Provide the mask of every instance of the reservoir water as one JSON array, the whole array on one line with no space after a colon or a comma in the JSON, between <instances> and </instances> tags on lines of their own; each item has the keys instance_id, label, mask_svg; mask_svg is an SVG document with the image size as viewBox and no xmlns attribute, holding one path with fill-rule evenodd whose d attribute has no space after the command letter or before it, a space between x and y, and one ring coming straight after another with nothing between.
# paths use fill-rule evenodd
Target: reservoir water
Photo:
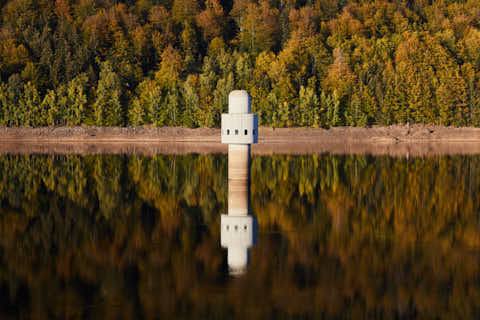
<instances>
[{"instance_id":1,"label":"reservoir water","mask_svg":"<svg viewBox=\"0 0 480 320\"><path fill-rule=\"evenodd\" d=\"M265 319L372 318L445 318L478 319L480 312L480 156L438 156L410 158L360 155L252 155L248 187L249 212L256 220L255 240L248 250L248 265L239 275L229 272L227 249L221 246L221 215L227 213L229 204L228 158L226 154L188 155L1 155L0 161L0 317L15 319Z\"/></svg>"}]
</instances>

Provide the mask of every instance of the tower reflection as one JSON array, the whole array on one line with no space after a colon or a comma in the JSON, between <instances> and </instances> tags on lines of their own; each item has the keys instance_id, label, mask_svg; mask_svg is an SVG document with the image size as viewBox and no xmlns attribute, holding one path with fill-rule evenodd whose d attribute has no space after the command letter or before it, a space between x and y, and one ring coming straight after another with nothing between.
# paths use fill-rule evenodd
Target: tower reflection
<instances>
[{"instance_id":1,"label":"tower reflection","mask_svg":"<svg viewBox=\"0 0 480 320\"><path fill-rule=\"evenodd\" d=\"M255 217L249 214L250 203L249 182L250 145L229 145L228 158L228 215L221 215L221 246L227 249L227 258L230 275L240 275L245 274L249 259L248 249L256 243L256 221Z\"/></svg>"}]
</instances>

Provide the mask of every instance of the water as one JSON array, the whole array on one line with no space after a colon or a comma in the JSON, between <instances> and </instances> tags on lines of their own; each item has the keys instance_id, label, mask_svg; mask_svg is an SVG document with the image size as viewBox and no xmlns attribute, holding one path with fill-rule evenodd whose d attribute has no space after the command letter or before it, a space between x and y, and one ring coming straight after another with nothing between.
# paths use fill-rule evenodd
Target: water
<instances>
[{"instance_id":1,"label":"water","mask_svg":"<svg viewBox=\"0 0 480 320\"><path fill-rule=\"evenodd\" d=\"M344 318L478 318L480 314L480 263L480 156L452 156L408 159L359 155L253 156L251 163L250 212L258 221L258 237L249 254L249 263L243 275L232 276L229 272L226 249L220 246L220 216L228 211L228 163L226 155L95 156L51 155L0 156L0 318L73 319L237 318L241 319Z\"/></svg>"}]
</instances>

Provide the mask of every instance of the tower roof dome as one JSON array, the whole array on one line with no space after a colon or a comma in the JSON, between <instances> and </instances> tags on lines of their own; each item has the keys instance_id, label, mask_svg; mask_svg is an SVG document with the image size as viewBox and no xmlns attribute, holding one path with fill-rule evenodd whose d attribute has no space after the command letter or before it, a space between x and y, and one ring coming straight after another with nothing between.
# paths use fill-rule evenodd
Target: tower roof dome
<instances>
[{"instance_id":1,"label":"tower roof dome","mask_svg":"<svg viewBox=\"0 0 480 320\"><path fill-rule=\"evenodd\" d=\"M238 114L242 113L247 114L251 112L251 98L249 94L246 90L233 90L229 95L229 113L232 114Z\"/></svg>"}]
</instances>

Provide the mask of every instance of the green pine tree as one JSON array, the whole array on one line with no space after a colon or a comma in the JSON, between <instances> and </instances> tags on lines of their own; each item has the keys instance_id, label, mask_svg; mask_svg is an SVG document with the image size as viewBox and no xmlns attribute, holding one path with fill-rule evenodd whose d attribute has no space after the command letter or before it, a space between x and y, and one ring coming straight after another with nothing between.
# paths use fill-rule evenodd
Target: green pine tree
<instances>
[{"instance_id":1,"label":"green pine tree","mask_svg":"<svg viewBox=\"0 0 480 320\"><path fill-rule=\"evenodd\" d=\"M119 76L113 71L112 64L108 61L104 61L101 65L100 77L98 83L96 91L96 98L93 105L94 113L94 117L96 125L105 126L117 126L123 124L123 113L121 101L121 94L122 90Z\"/></svg>"}]
</instances>

